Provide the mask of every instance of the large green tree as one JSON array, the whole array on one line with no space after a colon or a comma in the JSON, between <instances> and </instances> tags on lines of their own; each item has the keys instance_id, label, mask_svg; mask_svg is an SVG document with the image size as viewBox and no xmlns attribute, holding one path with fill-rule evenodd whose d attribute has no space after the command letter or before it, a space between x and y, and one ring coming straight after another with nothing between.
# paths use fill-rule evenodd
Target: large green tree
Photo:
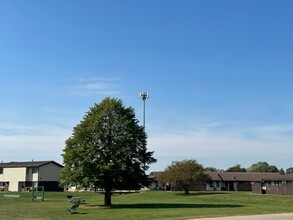
<instances>
[{"instance_id":1,"label":"large green tree","mask_svg":"<svg viewBox=\"0 0 293 220\"><path fill-rule=\"evenodd\" d=\"M204 167L195 160L184 160L182 161L175 161L165 169L159 178L160 183L161 182L168 183L175 186L179 186L183 188L185 194L189 194L189 186L192 184L198 183L203 181L208 180L208 176L204 173Z\"/></svg>"},{"instance_id":2,"label":"large green tree","mask_svg":"<svg viewBox=\"0 0 293 220\"><path fill-rule=\"evenodd\" d=\"M64 167L61 173L61 184L64 186L73 184L82 187L93 187L102 188L105 194L104 199L104 206L111 206L111 191L118 189L137 189L148 184L148 179L146 172L150 164L157 161L153 156L153 152L147 151L147 137L143 127L138 124L138 120L135 117L134 109L130 107L125 107L120 99L109 98L105 98L102 102L91 107L79 124L74 127L72 136L66 140L66 146L63 153Z\"/></svg>"}]
</instances>

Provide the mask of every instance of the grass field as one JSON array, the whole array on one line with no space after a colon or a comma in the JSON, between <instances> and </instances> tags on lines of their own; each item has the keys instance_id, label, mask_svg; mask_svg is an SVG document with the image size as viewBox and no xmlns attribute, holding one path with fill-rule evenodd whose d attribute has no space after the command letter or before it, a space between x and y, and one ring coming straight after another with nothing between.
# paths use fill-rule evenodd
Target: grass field
<instances>
[{"instance_id":1,"label":"grass field","mask_svg":"<svg viewBox=\"0 0 293 220\"><path fill-rule=\"evenodd\" d=\"M140 220L183 219L189 219L203 217L242 215L293 212L293 196L259 195L246 192L193 192L189 195L185 195L181 192L149 191L145 192L118 195L114 194L112 198L113 206L109 208L102 207L103 201L103 195L98 193L86 192L80 193L58 192L45 192L45 202L36 201L32 202L30 193L20 193L20 198L3 198L4 193L0 193L0 219L20 219L24 220L49 219L84 219L89 220L93 219L106 220L127 220L131 219ZM87 203L80 205L76 214L69 214L65 209L71 207L66 195L81 196Z\"/></svg>"}]
</instances>

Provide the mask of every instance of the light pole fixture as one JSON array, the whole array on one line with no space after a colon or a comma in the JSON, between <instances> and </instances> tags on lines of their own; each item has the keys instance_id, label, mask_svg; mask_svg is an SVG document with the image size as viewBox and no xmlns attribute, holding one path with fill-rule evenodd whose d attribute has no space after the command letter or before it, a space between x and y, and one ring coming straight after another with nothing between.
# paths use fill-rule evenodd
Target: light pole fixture
<instances>
[{"instance_id":1,"label":"light pole fixture","mask_svg":"<svg viewBox=\"0 0 293 220\"><path fill-rule=\"evenodd\" d=\"M140 91L139 96L143 101L143 126L145 130L145 100L149 98L149 93L147 92L141 92Z\"/></svg>"}]
</instances>

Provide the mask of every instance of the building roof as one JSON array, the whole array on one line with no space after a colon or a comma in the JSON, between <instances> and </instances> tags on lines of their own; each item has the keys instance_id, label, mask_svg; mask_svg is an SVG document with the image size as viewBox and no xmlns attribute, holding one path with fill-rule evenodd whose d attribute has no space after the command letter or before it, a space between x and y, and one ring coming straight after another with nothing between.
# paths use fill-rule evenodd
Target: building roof
<instances>
[{"instance_id":1,"label":"building roof","mask_svg":"<svg viewBox=\"0 0 293 220\"><path fill-rule=\"evenodd\" d=\"M271 180L284 181L293 181L293 174L291 173L287 173L289 174L280 174L278 179L274 178L276 179L265 179L265 178L262 180L267 181Z\"/></svg>"},{"instance_id":2,"label":"building roof","mask_svg":"<svg viewBox=\"0 0 293 220\"><path fill-rule=\"evenodd\" d=\"M253 182L272 181L293 181L293 173L291 174L268 173L262 172L219 172L205 171L205 174L209 175L211 181L215 181L234 182ZM150 173L149 177L157 180L162 173L163 172L158 171Z\"/></svg>"},{"instance_id":3,"label":"building roof","mask_svg":"<svg viewBox=\"0 0 293 220\"><path fill-rule=\"evenodd\" d=\"M205 174L207 174L210 178L210 180L215 181L222 181L222 180L219 175L220 174L216 172L206 171Z\"/></svg>"},{"instance_id":4,"label":"building roof","mask_svg":"<svg viewBox=\"0 0 293 220\"><path fill-rule=\"evenodd\" d=\"M2 163L1 161L0 166L0 168L11 168L24 167L35 168L40 167L46 165L50 163L52 163L60 167L64 167L62 165L54 161L32 161L20 162L12 161L14 162Z\"/></svg>"},{"instance_id":5,"label":"building roof","mask_svg":"<svg viewBox=\"0 0 293 220\"><path fill-rule=\"evenodd\" d=\"M151 172L149 175L150 178L152 178L156 179L160 177L163 172L161 171L153 171L155 172Z\"/></svg>"},{"instance_id":6,"label":"building roof","mask_svg":"<svg viewBox=\"0 0 293 220\"><path fill-rule=\"evenodd\" d=\"M224 181L243 181L256 182L260 182L266 180L276 180L282 180L283 175L277 173L251 172L219 172L221 173L217 173L223 182ZM212 179L213 181L213 177L211 175Z\"/></svg>"}]
</instances>

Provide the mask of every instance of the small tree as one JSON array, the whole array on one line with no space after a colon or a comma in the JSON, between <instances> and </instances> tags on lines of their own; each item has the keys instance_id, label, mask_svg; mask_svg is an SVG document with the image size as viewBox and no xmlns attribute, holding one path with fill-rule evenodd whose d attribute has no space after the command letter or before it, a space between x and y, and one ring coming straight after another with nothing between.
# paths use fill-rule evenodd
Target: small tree
<instances>
[{"instance_id":1,"label":"small tree","mask_svg":"<svg viewBox=\"0 0 293 220\"><path fill-rule=\"evenodd\" d=\"M286 169L286 173L293 173L293 167L290 167Z\"/></svg>"},{"instance_id":2,"label":"small tree","mask_svg":"<svg viewBox=\"0 0 293 220\"><path fill-rule=\"evenodd\" d=\"M236 165L231 167L226 170L226 172L247 172L247 170L246 169L241 167L242 166L238 164Z\"/></svg>"},{"instance_id":3,"label":"small tree","mask_svg":"<svg viewBox=\"0 0 293 220\"><path fill-rule=\"evenodd\" d=\"M279 172L278 168L274 165L270 165L266 162L259 162L254 164L253 164L246 170L249 172L273 172L277 173Z\"/></svg>"},{"instance_id":4,"label":"small tree","mask_svg":"<svg viewBox=\"0 0 293 220\"><path fill-rule=\"evenodd\" d=\"M213 167L206 167L205 166L204 171L217 172L219 171L217 168Z\"/></svg>"},{"instance_id":5,"label":"small tree","mask_svg":"<svg viewBox=\"0 0 293 220\"><path fill-rule=\"evenodd\" d=\"M111 191L117 189L139 189L140 187L148 184L148 176L145 174L149 164L156 162L153 156L153 152L148 152L146 146L146 134L143 127L138 125L138 120L135 118L134 109L124 107L122 101L117 99L106 98L99 104L95 104L85 116L81 122L73 129L73 135L67 139L63 155L64 163L64 167L61 173L61 185L65 186L73 184L83 187L90 187L92 186L104 189L104 206L111 206Z\"/></svg>"},{"instance_id":6,"label":"small tree","mask_svg":"<svg viewBox=\"0 0 293 220\"><path fill-rule=\"evenodd\" d=\"M167 167L162 174L159 179L160 182L164 182L173 185L182 187L185 193L185 194L189 194L189 186L192 184L198 183L208 179L208 176L204 173L204 169L202 165L198 164L196 160L184 160L182 161L178 161L172 162L172 164Z\"/></svg>"}]
</instances>

